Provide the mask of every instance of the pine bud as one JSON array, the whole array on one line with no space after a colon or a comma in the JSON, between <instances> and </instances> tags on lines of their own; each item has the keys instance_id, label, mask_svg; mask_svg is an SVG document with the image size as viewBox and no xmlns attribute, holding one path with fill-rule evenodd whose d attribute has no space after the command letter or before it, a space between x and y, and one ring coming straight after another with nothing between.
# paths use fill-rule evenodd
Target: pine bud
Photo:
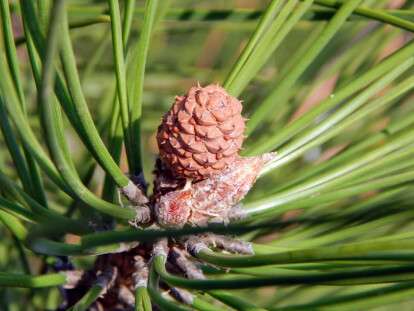
<instances>
[{"instance_id":1,"label":"pine bud","mask_svg":"<svg viewBox=\"0 0 414 311\"><path fill-rule=\"evenodd\" d=\"M251 188L264 165L273 159L275 155L273 152L259 156L253 157L237 158L225 169L221 172L199 182L192 184L190 188L173 191L159 197L155 205L155 209L158 224L167 227L181 227L187 224L192 225L203 226L209 223L218 221L226 223L230 220L232 208L244 198Z\"/></svg>"}]
</instances>

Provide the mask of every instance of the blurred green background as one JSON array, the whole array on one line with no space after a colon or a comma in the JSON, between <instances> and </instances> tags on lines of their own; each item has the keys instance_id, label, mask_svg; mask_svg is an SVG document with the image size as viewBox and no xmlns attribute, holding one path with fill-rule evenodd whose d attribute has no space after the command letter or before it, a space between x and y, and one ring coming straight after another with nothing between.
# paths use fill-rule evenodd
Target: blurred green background
<instances>
[{"instance_id":1,"label":"blurred green background","mask_svg":"<svg viewBox=\"0 0 414 311\"><path fill-rule=\"evenodd\" d=\"M167 5L162 0L159 15L161 20L152 36L145 76L142 125L144 170L147 180L151 182L153 166L157 153L155 133L161 117L169 108L175 96L184 94L194 84L222 83L257 25L258 18L269 1L247 0L221 1L217 0L203 1L170 0L168 10L162 11ZM336 90L378 63L411 39L412 34L402 29L353 15L323 50L295 84L289 97L280 99L283 105L275 105L271 113L246 140L243 151L246 155L262 153L261 147L276 133ZM104 137L107 133L115 90L115 76L107 5L105 1L69 0L68 5L70 22L72 26L71 34L83 87L93 118L101 129ZM413 96L412 92L400 98L398 104L387 106L363 118L321 145L311 149L287 165L259 180L245 202L251 202L275 193L306 176L307 171L325 162L351 145L355 144L397 122L400 117L414 114ZM286 76L298 60L297 56L311 44L331 17L333 11L316 5L299 22L239 96L244 102L244 115L248 118ZM279 248L294 245L319 246L335 242L358 241L360 236L369 237L386 235L397 230L408 231L413 228L409 217L394 222L345 233L341 236L333 236L334 228L295 228L270 235L259 233L257 241L268 242ZM298 286L291 288L266 288L241 290L240 295L250 300L260 301L262 305L301 303L338 293L345 294L355 291L355 287L315 286ZM55 309L59 300L58 289L36 291L0 288L0 301L10 301L8 310L31 310ZM28 100L30 121L40 140L43 141L35 103L36 91L25 49L22 43L18 49L24 85ZM0 271L21 271L18 251L8 231L0 226ZM318 217L318 207L321 214L334 215L336 210L376 195L374 190L315 205L312 212ZM74 131L65 119L67 138L80 175L85 174L89 166L84 160L88 153ZM364 5L392 11L414 21L413 1L363 1ZM143 14L144 1L138 1L131 30L130 43L138 40ZM17 179L12 161L0 137L0 162L5 163L4 172ZM67 197L56 197L49 192L52 208L64 212L69 201ZM103 184L103 171L98 168L89 187L99 194ZM375 310L390 310L396 306L401 310L413 310L414 304L408 300L397 305L380 307ZM30 264L40 274L44 268L42 257L29 256ZM17 39L23 35L19 15L13 14L14 29ZM287 219L301 213L301 208L294 208L294 212L288 212L282 216ZM92 258L80 258L75 263L85 266L90 265ZM383 285L360 285L358 291ZM344 103L320 117L319 121L341 107ZM412 195L406 192L407 200L402 204L410 205ZM121 165L126 172L126 162L123 157ZM402 7L408 9L405 13L397 10ZM340 229L346 231L346 223ZM0 308L8 308L0 302Z\"/></svg>"}]
</instances>

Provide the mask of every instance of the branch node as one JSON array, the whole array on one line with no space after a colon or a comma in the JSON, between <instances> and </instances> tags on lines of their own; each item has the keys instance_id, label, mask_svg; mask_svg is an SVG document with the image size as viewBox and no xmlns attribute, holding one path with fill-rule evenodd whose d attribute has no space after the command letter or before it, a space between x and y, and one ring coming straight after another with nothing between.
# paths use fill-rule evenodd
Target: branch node
<instances>
[{"instance_id":1,"label":"branch node","mask_svg":"<svg viewBox=\"0 0 414 311\"><path fill-rule=\"evenodd\" d=\"M177 299L179 301L183 303L191 306L193 304L194 298L192 294L189 291L172 287L170 290L170 295Z\"/></svg>"},{"instance_id":2,"label":"branch node","mask_svg":"<svg viewBox=\"0 0 414 311\"><path fill-rule=\"evenodd\" d=\"M205 277L202 271L193 261L188 258L182 250L176 247L173 247L170 256L171 256L171 260L182 270L187 278L192 279L205 279Z\"/></svg>"},{"instance_id":3,"label":"branch node","mask_svg":"<svg viewBox=\"0 0 414 311\"><path fill-rule=\"evenodd\" d=\"M134 267L135 271L132 275L133 280L134 284L134 288L136 289L140 287L147 287L149 271L148 272L148 267L146 263L144 258L138 255L134 257Z\"/></svg>"},{"instance_id":4,"label":"branch node","mask_svg":"<svg viewBox=\"0 0 414 311\"><path fill-rule=\"evenodd\" d=\"M143 190L133 182L134 181L129 180L128 184L120 189L121 193L132 203L137 206L141 206L146 205L149 201Z\"/></svg>"},{"instance_id":5,"label":"branch node","mask_svg":"<svg viewBox=\"0 0 414 311\"><path fill-rule=\"evenodd\" d=\"M185 241L185 245L187 250L192 256L196 257L199 252L203 250L208 249L208 247L206 243L203 242L205 241L200 241L199 237L195 236L189 238Z\"/></svg>"},{"instance_id":6,"label":"branch node","mask_svg":"<svg viewBox=\"0 0 414 311\"><path fill-rule=\"evenodd\" d=\"M165 238L163 238L154 243L153 251L153 256L162 256L167 257L168 255L168 240Z\"/></svg>"}]
</instances>

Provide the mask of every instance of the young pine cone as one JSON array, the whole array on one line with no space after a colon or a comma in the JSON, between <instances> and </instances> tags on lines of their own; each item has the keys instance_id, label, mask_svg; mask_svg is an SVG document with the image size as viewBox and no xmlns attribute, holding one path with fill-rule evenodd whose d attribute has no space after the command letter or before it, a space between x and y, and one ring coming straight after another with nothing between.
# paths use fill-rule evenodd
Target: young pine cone
<instances>
[{"instance_id":1,"label":"young pine cone","mask_svg":"<svg viewBox=\"0 0 414 311\"><path fill-rule=\"evenodd\" d=\"M228 94L224 89L217 85L209 85L205 87L198 86L192 87L185 96L177 96L172 107L165 115L158 129L157 140L161 159L177 177L184 177L196 180L201 180L220 172L236 160L244 138L245 121L241 114L242 108L240 101Z\"/></svg>"}]
</instances>

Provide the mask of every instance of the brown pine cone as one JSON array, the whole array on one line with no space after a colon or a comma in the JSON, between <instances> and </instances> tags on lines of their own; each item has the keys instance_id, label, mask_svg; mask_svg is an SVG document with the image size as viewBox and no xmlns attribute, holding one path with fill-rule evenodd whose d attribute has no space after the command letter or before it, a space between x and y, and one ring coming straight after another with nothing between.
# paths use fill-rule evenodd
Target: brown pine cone
<instances>
[{"instance_id":1,"label":"brown pine cone","mask_svg":"<svg viewBox=\"0 0 414 311\"><path fill-rule=\"evenodd\" d=\"M192 87L186 96L177 96L172 107L164 116L161 124L158 129L157 138L161 158L176 176L191 178L195 180L201 180L221 171L236 159L244 139L245 119L241 116L242 106L240 101L230 95L221 87L217 85L209 85L205 87L198 86Z\"/></svg>"}]
</instances>

